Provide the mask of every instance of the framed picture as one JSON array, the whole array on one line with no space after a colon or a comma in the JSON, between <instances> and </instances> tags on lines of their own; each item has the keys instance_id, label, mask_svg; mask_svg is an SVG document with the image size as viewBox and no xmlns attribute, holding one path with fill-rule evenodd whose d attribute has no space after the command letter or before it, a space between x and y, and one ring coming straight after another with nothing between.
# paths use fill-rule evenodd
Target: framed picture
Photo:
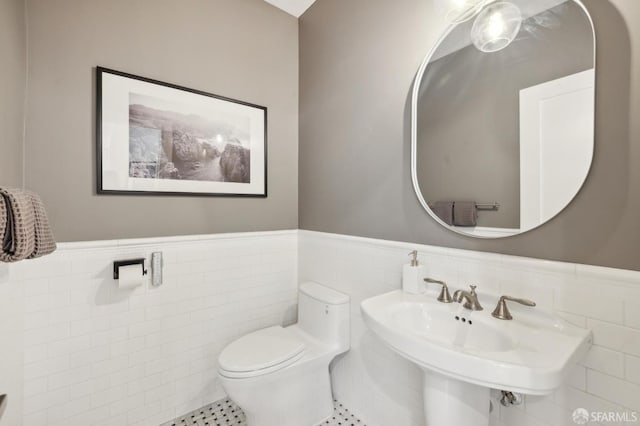
<instances>
[{"instance_id":1,"label":"framed picture","mask_svg":"<svg viewBox=\"0 0 640 426\"><path fill-rule=\"evenodd\" d=\"M266 134L267 108L240 101L104 68L97 67L97 193L102 194L135 194L267 197L267 138Z\"/></svg>"}]
</instances>

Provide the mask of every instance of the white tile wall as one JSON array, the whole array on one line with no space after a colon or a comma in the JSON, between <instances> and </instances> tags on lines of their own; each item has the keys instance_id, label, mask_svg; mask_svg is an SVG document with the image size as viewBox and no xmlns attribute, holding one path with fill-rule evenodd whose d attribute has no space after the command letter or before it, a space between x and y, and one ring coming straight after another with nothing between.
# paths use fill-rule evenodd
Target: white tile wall
<instances>
[{"instance_id":1,"label":"white tile wall","mask_svg":"<svg viewBox=\"0 0 640 426\"><path fill-rule=\"evenodd\" d=\"M400 288L401 265L407 262L409 250L417 249L429 276L447 281L453 289L465 287L469 284L477 284L481 293L508 294L535 299L539 308L552 310L570 322L593 330L595 344L585 360L576 366L564 387L548 397L527 397L523 406L505 409L494 402L496 409L492 415L492 426L567 426L575 424L570 416L576 408L598 411L628 413L640 410L640 272L626 271L476 252L304 231L299 231L299 280L314 280L352 295L352 350L335 363L332 377L336 396L349 407L367 424L375 426L403 425L423 425L421 377L419 369L388 350L368 331L361 318L359 304L365 298ZM607 425L628 423L602 421L590 423ZM526 308L513 305L514 315Z\"/></svg>"},{"instance_id":2,"label":"white tile wall","mask_svg":"<svg viewBox=\"0 0 640 426\"><path fill-rule=\"evenodd\" d=\"M528 397L523 406L507 409L497 406L492 416L492 426L569 426L574 408L583 407L592 411L640 410L640 273L411 244L301 231L273 232L63 244L59 251L47 258L10 265L0 264L0 393L9 392L11 403L1 426L38 425L156 425L223 397L216 375L216 357L227 342L251 330L294 321L297 282L312 279L352 295L352 350L334 364L332 375L336 396L367 424L381 426L404 426L423 425L421 371L385 347L367 329L360 316L359 301L400 287L401 269L409 251L417 248L430 276L448 281L453 289L476 283L484 294L509 293L537 300L540 309L551 309L571 323L593 329L595 345L584 361L575 367L565 386L549 397ZM159 288L146 286L129 292L116 289L111 278L112 260L145 256L160 249L165 255L165 284ZM525 307L513 306L514 314Z\"/></svg>"},{"instance_id":3,"label":"white tile wall","mask_svg":"<svg viewBox=\"0 0 640 426\"><path fill-rule=\"evenodd\" d=\"M6 264L0 263L0 394L8 394L8 405L1 424L14 425L20 425L22 418L22 406L23 378L22 365L24 356L23 343L23 295L22 288L14 283L11 272L11 268ZM26 386L23 391L31 391Z\"/></svg>"},{"instance_id":4,"label":"white tile wall","mask_svg":"<svg viewBox=\"0 0 640 426\"><path fill-rule=\"evenodd\" d=\"M297 293L297 231L275 232L62 244L55 254L41 259L0 266L0 393L9 392L9 407L2 425L13 426L157 425L223 397L216 373L217 355L229 341L255 329L294 321ZM121 259L150 256L152 251L164 251L164 284L157 288L145 285L132 291L119 290L112 279L112 261Z\"/></svg>"}]
</instances>

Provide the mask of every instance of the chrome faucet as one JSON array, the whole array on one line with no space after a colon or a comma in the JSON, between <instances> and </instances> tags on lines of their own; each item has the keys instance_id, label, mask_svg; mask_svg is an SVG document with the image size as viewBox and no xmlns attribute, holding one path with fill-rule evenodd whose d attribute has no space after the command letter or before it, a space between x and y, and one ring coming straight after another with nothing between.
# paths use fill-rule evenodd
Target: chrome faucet
<instances>
[{"instance_id":1,"label":"chrome faucet","mask_svg":"<svg viewBox=\"0 0 640 426\"><path fill-rule=\"evenodd\" d=\"M493 317L503 320L512 320L513 318L507 306L506 301L510 301L514 302L519 303L526 306L535 307L536 303L530 300L526 299L516 298L509 296L501 296L498 303L492 314Z\"/></svg>"},{"instance_id":2,"label":"chrome faucet","mask_svg":"<svg viewBox=\"0 0 640 426\"><path fill-rule=\"evenodd\" d=\"M449 292L447 284L443 281L437 280L430 278L424 278L424 281L428 283L432 283L439 284L443 287L437 299L439 302L446 303L452 303L453 301Z\"/></svg>"},{"instance_id":3,"label":"chrome faucet","mask_svg":"<svg viewBox=\"0 0 640 426\"><path fill-rule=\"evenodd\" d=\"M480 304L478 300L476 290L477 286L471 285L471 291L456 290L453 296L453 300L461 304L464 300L463 307L466 309L474 311L480 311L484 309Z\"/></svg>"}]
</instances>

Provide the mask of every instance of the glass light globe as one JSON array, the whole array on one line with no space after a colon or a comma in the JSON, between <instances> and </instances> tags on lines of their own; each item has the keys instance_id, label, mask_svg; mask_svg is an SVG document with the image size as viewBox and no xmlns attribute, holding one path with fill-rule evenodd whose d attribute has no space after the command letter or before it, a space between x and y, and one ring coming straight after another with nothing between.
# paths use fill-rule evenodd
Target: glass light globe
<instances>
[{"instance_id":1,"label":"glass light globe","mask_svg":"<svg viewBox=\"0 0 640 426\"><path fill-rule=\"evenodd\" d=\"M477 14L482 8L484 5L493 0L439 0L441 4L441 8L446 12L446 20L452 24L456 24L467 21Z\"/></svg>"},{"instance_id":2,"label":"glass light globe","mask_svg":"<svg viewBox=\"0 0 640 426\"><path fill-rule=\"evenodd\" d=\"M498 51L507 47L516 37L520 30L522 23L522 15L520 9L512 3L506 2L498 2L489 5L478 14L471 30L471 39L476 47L481 51L489 53Z\"/></svg>"}]
</instances>

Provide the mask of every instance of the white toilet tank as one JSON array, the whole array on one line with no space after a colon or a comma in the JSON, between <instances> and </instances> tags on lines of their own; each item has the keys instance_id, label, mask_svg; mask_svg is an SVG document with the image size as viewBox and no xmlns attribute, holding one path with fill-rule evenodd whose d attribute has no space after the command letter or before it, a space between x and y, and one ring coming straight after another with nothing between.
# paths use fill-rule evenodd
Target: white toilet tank
<instances>
[{"instance_id":1,"label":"white toilet tank","mask_svg":"<svg viewBox=\"0 0 640 426\"><path fill-rule=\"evenodd\" d=\"M350 349L350 296L314 282L305 282L300 285L298 307L298 325L304 332L321 341L331 345L336 345L341 352Z\"/></svg>"}]
</instances>

